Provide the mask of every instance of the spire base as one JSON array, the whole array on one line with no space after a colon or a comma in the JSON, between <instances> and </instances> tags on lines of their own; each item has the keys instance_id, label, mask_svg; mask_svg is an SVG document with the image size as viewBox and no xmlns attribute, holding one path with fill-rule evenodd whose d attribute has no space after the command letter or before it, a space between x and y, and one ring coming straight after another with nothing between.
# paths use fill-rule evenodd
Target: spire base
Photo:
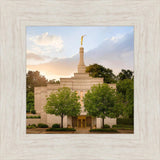
<instances>
[{"instance_id":1,"label":"spire base","mask_svg":"<svg viewBox=\"0 0 160 160\"><path fill-rule=\"evenodd\" d=\"M86 71L86 66L84 65L78 65L78 73L85 73Z\"/></svg>"}]
</instances>

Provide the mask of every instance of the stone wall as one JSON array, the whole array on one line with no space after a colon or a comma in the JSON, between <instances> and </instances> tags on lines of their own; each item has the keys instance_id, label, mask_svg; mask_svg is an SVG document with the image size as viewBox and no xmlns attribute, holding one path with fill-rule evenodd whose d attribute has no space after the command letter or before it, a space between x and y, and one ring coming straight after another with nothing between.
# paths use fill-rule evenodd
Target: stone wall
<instances>
[{"instance_id":1,"label":"stone wall","mask_svg":"<svg viewBox=\"0 0 160 160\"><path fill-rule=\"evenodd\" d=\"M116 89L116 84L108 84L112 89Z\"/></svg>"},{"instance_id":2,"label":"stone wall","mask_svg":"<svg viewBox=\"0 0 160 160\"><path fill-rule=\"evenodd\" d=\"M113 126L111 125L116 125L117 123L116 118L112 118L106 117L104 120L104 124L108 124L111 128ZM98 128L102 128L102 118L96 118L96 127Z\"/></svg>"},{"instance_id":3,"label":"stone wall","mask_svg":"<svg viewBox=\"0 0 160 160\"><path fill-rule=\"evenodd\" d=\"M27 127L29 125L35 124L38 125L40 123L44 123L40 121L42 120L40 119L26 119L26 123Z\"/></svg>"},{"instance_id":4,"label":"stone wall","mask_svg":"<svg viewBox=\"0 0 160 160\"><path fill-rule=\"evenodd\" d=\"M67 126L70 125L68 126L72 126L72 117L70 116L68 117L67 118Z\"/></svg>"},{"instance_id":5,"label":"stone wall","mask_svg":"<svg viewBox=\"0 0 160 160\"><path fill-rule=\"evenodd\" d=\"M60 116L53 115L49 114L47 114L47 123L49 126L50 127L54 124L60 124L61 123L61 119Z\"/></svg>"},{"instance_id":6,"label":"stone wall","mask_svg":"<svg viewBox=\"0 0 160 160\"><path fill-rule=\"evenodd\" d=\"M111 128L113 126L111 125L116 125L117 123L117 122L116 118L110 118L106 117L104 121L104 124L108 124Z\"/></svg>"},{"instance_id":7,"label":"stone wall","mask_svg":"<svg viewBox=\"0 0 160 160\"><path fill-rule=\"evenodd\" d=\"M52 125L56 123L56 124L60 124L61 122L61 117L59 116L48 114L42 114L40 119L28 118L26 120L26 125L27 125L31 124L30 125L34 124L38 125L36 124L42 123L46 124L50 127L52 127ZM67 117L66 115L63 119L63 126L66 127L67 127Z\"/></svg>"}]
</instances>

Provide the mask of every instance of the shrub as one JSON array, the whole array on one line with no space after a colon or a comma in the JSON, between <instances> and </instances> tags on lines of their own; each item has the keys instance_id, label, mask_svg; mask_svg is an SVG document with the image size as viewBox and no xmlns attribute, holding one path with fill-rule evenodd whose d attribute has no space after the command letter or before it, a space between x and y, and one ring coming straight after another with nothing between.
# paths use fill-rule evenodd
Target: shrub
<instances>
[{"instance_id":1,"label":"shrub","mask_svg":"<svg viewBox=\"0 0 160 160\"><path fill-rule=\"evenodd\" d=\"M90 132L115 132L115 133L119 131L116 130L111 128L107 128L103 129L91 129Z\"/></svg>"},{"instance_id":2,"label":"shrub","mask_svg":"<svg viewBox=\"0 0 160 160\"><path fill-rule=\"evenodd\" d=\"M73 128L49 128L45 131L77 131Z\"/></svg>"},{"instance_id":3,"label":"shrub","mask_svg":"<svg viewBox=\"0 0 160 160\"><path fill-rule=\"evenodd\" d=\"M30 126L37 127L36 124L33 124Z\"/></svg>"},{"instance_id":4,"label":"shrub","mask_svg":"<svg viewBox=\"0 0 160 160\"><path fill-rule=\"evenodd\" d=\"M37 127L40 128L48 128L48 125L47 124L39 123Z\"/></svg>"},{"instance_id":5,"label":"shrub","mask_svg":"<svg viewBox=\"0 0 160 160\"><path fill-rule=\"evenodd\" d=\"M38 119L42 117L38 116L28 116L25 118L30 119Z\"/></svg>"},{"instance_id":6,"label":"shrub","mask_svg":"<svg viewBox=\"0 0 160 160\"><path fill-rule=\"evenodd\" d=\"M117 121L117 125L122 125L120 124L129 125L133 125L134 123L134 121L131 117L130 119L118 118Z\"/></svg>"},{"instance_id":7,"label":"shrub","mask_svg":"<svg viewBox=\"0 0 160 160\"><path fill-rule=\"evenodd\" d=\"M34 110L31 110L32 115L33 114L36 114L36 110L32 109Z\"/></svg>"},{"instance_id":8,"label":"shrub","mask_svg":"<svg viewBox=\"0 0 160 160\"><path fill-rule=\"evenodd\" d=\"M105 123L104 128L110 128L110 127L107 123L106 125Z\"/></svg>"},{"instance_id":9,"label":"shrub","mask_svg":"<svg viewBox=\"0 0 160 160\"><path fill-rule=\"evenodd\" d=\"M30 113L30 109L26 109L26 113Z\"/></svg>"},{"instance_id":10,"label":"shrub","mask_svg":"<svg viewBox=\"0 0 160 160\"><path fill-rule=\"evenodd\" d=\"M54 124L53 123L52 128L60 128L60 124Z\"/></svg>"},{"instance_id":11,"label":"shrub","mask_svg":"<svg viewBox=\"0 0 160 160\"><path fill-rule=\"evenodd\" d=\"M113 125L112 128L121 129L125 129L128 130L126 129L132 130L133 129L133 125Z\"/></svg>"},{"instance_id":12,"label":"shrub","mask_svg":"<svg viewBox=\"0 0 160 160\"><path fill-rule=\"evenodd\" d=\"M27 129L32 129L34 127L30 126L27 126Z\"/></svg>"},{"instance_id":13,"label":"shrub","mask_svg":"<svg viewBox=\"0 0 160 160\"><path fill-rule=\"evenodd\" d=\"M28 125L27 128L28 129L36 128L36 125L34 124L30 125Z\"/></svg>"}]
</instances>

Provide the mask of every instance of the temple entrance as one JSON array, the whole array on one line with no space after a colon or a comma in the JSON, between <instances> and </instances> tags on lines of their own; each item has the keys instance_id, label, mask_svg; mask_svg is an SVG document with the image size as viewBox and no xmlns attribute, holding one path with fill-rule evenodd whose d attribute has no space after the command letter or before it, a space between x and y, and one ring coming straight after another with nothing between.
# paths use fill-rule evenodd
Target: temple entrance
<instances>
[{"instance_id":1,"label":"temple entrance","mask_svg":"<svg viewBox=\"0 0 160 160\"><path fill-rule=\"evenodd\" d=\"M72 126L74 127L83 128L87 127L91 127L91 117L89 116L79 116L77 117L72 117Z\"/></svg>"},{"instance_id":2,"label":"temple entrance","mask_svg":"<svg viewBox=\"0 0 160 160\"><path fill-rule=\"evenodd\" d=\"M78 116L78 122L77 120L78 125L76 125L80 128L82 128L86 127L86 116Z\"/></svg>"}]
</instances>

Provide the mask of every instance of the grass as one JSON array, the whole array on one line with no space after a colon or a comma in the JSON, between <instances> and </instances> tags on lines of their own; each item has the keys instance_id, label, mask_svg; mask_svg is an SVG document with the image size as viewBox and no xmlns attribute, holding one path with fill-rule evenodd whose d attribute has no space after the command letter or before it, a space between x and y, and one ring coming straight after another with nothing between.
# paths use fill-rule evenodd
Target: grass
<instances>
[{"instance_id":1,"label":"grass","mask_svg":"<svg viewBox=\"0 0 160 160\"><path fill-rule=\"evenodd\" d=\"M113 125L112 128L117 129L129 130L133 130L133 125L128 125L121 124L117 125Z\"/></svg>"},{"instance_id":2,"label":"grass","mask_svg":"<svg viewBox=\"0 0 160 160\"><path fill-rule=\"evenodd\" d=\"M90 132L112 132L110 133L116 132L114 133L119 132L117 130L110 128L104 128L100 129L91 129Z\"/></svg>"},{"instance_id":3,"label":"grass","mask_svg":"<svg viewBox=\"0 0 160 160\"><path fill-rule=\"evenodd\" d=\"M73 128L49 128L45 131L77 131Z\"/></svg>"}]
</instances>

